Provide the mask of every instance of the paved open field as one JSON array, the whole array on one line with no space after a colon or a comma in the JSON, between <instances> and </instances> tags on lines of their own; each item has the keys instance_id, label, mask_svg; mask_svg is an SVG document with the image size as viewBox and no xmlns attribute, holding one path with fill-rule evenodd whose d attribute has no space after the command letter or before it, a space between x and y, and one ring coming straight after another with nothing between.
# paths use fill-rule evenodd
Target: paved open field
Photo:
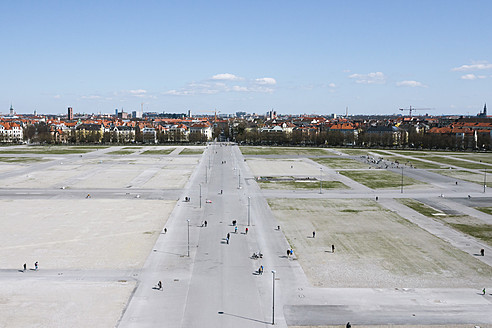
<instances>
[{"instance_id":1,"label":"paved open field","mask_svg":"<svg viewBox=\"0 0 492 328\"><path fill-rule=\"evenodd\" d=\"M293 148L243 147L244 156L237 146L217 143L205 147L159 146L131 147L7 147L0 149L1 156L8 159L0 161L0 204L3 224L0 233L0 326L99 327L263 327L274 325L285 327L343 327L349 320L353 327L475 327L492 327L492 247L457 224L491 227L492 215L476 208L491 208L491 190L460 176L449 177L433 172L451 156L450 167L453 172L460 170L480 175L491 159L486 155L423 153L388 151ZM292 179L277 184L279 188L261 189L256 181L259 176ZM334 189L317 189L320 178L325 185L333 184ZM423 210L426 205L441 216L434 217ZM250 258L258 250L264 255L259 259ZM414 168L418 160L428 168ZM163 281L163 290L156 289L157 281ZM411 200L425 205L416 206L404 201ZM286 250L293 247L293 256L287 256ZM403 190L399 184L402 172L404 176ZM485 256L478 256L481 248L485 249ZM264 274L257 273L260 266L264 266Z\"/></svg>"}]
</instances>

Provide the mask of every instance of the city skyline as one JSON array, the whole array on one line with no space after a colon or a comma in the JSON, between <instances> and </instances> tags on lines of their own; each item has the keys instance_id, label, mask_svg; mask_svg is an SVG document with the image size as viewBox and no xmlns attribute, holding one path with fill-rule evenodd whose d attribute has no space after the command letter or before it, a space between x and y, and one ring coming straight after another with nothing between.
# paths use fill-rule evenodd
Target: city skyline
<instances>
[{"instance_id":1,"label":"city skyline","mask_svg":"<svg viewBox=\"0 0 492 328\"><path fill-rule=\"evenodd\" d=\"M32 113L63 114L71 106L75 112L112 114L116 108L129 112L142 109L151 112L187 112L209 114L213 109L227 114L239 111L263 113L272 109L284 114L345 114L347 106L349 114L398 114L400 108L428 108L431 115L452 114L477 115L487 101L492 89L491 31L487 26L488 14L492 8L492 3L485 1L449 1L417 2L381 1L340 3L317 1L307 3L255 1L241 4L216 1L193 3L72 2L60 3L48 1L1 3L0 10L4 15L0 23L0 33L5 49L0 56L2 73L0 100L0 114L7 114L11 103L18 114Z\"/></svg>"}]
</instances>

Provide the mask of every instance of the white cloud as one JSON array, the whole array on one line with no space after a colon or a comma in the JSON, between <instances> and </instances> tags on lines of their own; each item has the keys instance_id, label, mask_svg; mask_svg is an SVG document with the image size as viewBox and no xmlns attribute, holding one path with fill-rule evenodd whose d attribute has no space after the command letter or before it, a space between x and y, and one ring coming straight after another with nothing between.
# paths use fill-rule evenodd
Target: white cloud
<instances>
[{"instance_id":1,"label":"white cloud","mask_svg":"<svg viewBox=\"0 0 492 328\"><path fill-rule=\"evenodd\" d=\"M365 74L353 74L348 77L357 80L354 82L361 84L384 84L386 81L386 76L381 72L371 72L373 73Z\"/></svg>"},{"instance_id":2,"label":"white cloud","mask_svg":"<svg viewBox=\"0 0 492 328\"><path fill-rule=\"evenodd\" d=\"M87 96L81 96L81 99L87 99L91 100L100 99L103 97L96 95L91 95Z\"/></svg>"},{"instance_id":3,"label":"white cloud","mask_svg":"<svg viewBox=\"0 0 492 328\"><path fill-rule=\"evenodd\" d=\"M243 78L241 77L239 77L233 74L227 73L221 73L223 74L219 74L212 76L212 80L219 80L230 81L234 81L243 80Z\"/></svg>"},{"instance_id":4,"label":"white cloud","mask_svg":"<svg viewBox=\"0 0 492 328\"><path fill-rule=\"evenodd\" d=\"M260 78L247 80L228 73L214 75L212 79L196 82L189 83L180 89L174 89L163 92L163 94L167 95L186 96L202 94L213 94L231 92L245 92L268 93L275 91L271 86L276 85L276 80L273 78Z\"/></svg>"},{"instance_id":5,"label":"white cloud","mask_svg":"<svg viewBox=\"0 0 492 328\"><path fill-rule=\"evenodd\" d=\"M461 75L461 79L465 80L469 80L484 79L487 77L483 75L478 75L478 76L474 74L467 74L462 76Z\"/></svg>"},{"instance_id":6,"label":"white cloud","mask_svg":"<svg viewBox=\"0 0 492 328\"><path fill-rule=\"evenodd\" d=\"M250 90L247 87L234 85L231 90L233 91L242 92L246 92Z\"/></svg>"},{"instance_id":7,"label":"white cloud","mask_svg":"<svg viewBox=\"0 0 492 328\"><path fill-rule=\"evenodd\" d=\"M61 95L57 94L58 95L54 95L53 98L56 99L60 99L61 97Z\"/></svg>"},{"instance_id":8,"label":"white cloud","mask_svg":"<svg viewBox=\"0 0 492 328\"><path fill-rule=\"evenodd\" d=\"M274 78L270 78L266 77L264 78L259 78L255 79L255 81L257 84L264 85L275 85L277 83L275 79Z\"/></svg>"},{"instance_id":9,"label":"white cloud","mask_svg":"<svg viewBox=\"0 0 492 328\"><path fill-rule=\"evenodd\" d=\"M466 71L483 70L492 69L492 64L487 62L488 61L482 61L478 62L474 62L473 64L469 65L463 65L459 67L453 68L452 71Z\"/></svg>"},{"instance_id":10,"label":"white cloud","mask_svg":"<svg viewBox=\"0 0 492 328\"><path fill-rule=\"evenodd\" d=\"M420 82L416 81L408 80L404 80L406 81L401 81L396 83L397 86L416 87L427 87L427 86Z\"/></svg>"},{"instance_id":11,"label":"white cloud","mask_svg":"<svg viewBox=\"0 0 492 328\"><path fill-rule=\"evenodd\" d=\"M135 95L137 95L146 94L147 92L146 90L142 89L138 89L136 90L128 90L128 93Z\"/></svg>"},{"instance_id":12,"label":"white cloud","mask_svg":"<svg viewBox=\"0 0 492 328\"><path fill-rule=\"evenodd\" d=\"M330 83L329 82L328 87L333 88L337 87L336 86L335 83Z\"/></svg>"}]
</instances>

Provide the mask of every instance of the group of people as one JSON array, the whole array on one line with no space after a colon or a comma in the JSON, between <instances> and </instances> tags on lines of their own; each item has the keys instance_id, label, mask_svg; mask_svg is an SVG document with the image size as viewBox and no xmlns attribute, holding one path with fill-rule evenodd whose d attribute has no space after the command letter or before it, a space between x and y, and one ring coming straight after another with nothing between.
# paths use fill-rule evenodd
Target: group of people
<instances>
[{"instance_id":1,"label":"group of people","mask_svg":"<svg viewBox=\"0 0 492 328\"><path fill-rule=\"evenodd\" d=\"M38 268L38 262L37 260L34 264L34 270L36 270L37 272ZM25 272L27 269L27 265L25 262L23 265L23 271Z\"/></svg>"}]
</instances>

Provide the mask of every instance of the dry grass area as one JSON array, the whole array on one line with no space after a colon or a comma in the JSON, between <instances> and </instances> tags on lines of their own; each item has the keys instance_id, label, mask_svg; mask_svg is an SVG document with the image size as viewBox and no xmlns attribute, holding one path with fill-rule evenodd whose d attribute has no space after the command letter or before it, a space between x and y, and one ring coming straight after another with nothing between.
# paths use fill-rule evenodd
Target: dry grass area
<instances>
[{"instance_id":1,"label":"dry grass area","mask_svg":"<svg viewBox=\"0 0 492 328\"><path fill-rule=\"evenodd\" d=\"M375 201L360 199L307 200L283 199L270 199L269 203L286 236L294 250L309 280L314 286L391 288L398 287L414 288L423 287L468 287L477 288L490 282L492 268L469 255L455 248L390 211L383 209ZM331 252L331 244L335 245L335 253ZM316 231L316 238L312 238L312 231Z\"/></svg>"},{"instance_id":2,"label":"dry grass area","mask_svg":"<svg viewBox=\"0 0 492 328\"><path fill-rule=\"evenodd\" d=\"M246 162L255 176L305 176L320 177L320 167L311 162L307 162L301 159L270 159L257 158L253 159L248 159Z\"/></svg>"},{"instance_id":3,"label":"dry grass area","mask_svg":"<svg viewBox=\"0 0 492 328\"><path fill-rule=\"evenodd\" d=\"M29 278L0 284L0 327L102 327L115 327L130 296L135 286L135 282L98 282L76 281L47 281Z\"/></svg>"},{"instance_id":4,"label":"dry grass area","mask_svg":"<svg viewBox=\"0 0 492 328\"><path fill-rule=\"evenodd\" d=\"M100 157L88 159L81 159L61 161L53 166L36 170L22 175L18 175L2 179L2 186L12 188L58 188L62 187L78 189L91 188L97 189L102 188L125 188L129 186L133 188L157 188L166 189L183 188L199 160L199 157L169 157L143 156L133 157L129 155L120 158ZM6 172L26 167L26 164L16 164L0 165L0 173L3 166Z\"/></svg>"},{"instance_id":5,"label":"dry grass area","mask_svg":"<svg viewBox=\"0 0 492 328\"><path fill-rule=\"evenodd\" d=\"M0 200L2 211L2 228L0 232L0 268L20 268L24 262L31 268L35 261L39 261L40 268L59 269L101 269L105 268L118 269L140 268L144 262L175 205L175 201L149 200L129 200L66 199L62 201L56 200Z\"/></svg>"}]
</instances>

